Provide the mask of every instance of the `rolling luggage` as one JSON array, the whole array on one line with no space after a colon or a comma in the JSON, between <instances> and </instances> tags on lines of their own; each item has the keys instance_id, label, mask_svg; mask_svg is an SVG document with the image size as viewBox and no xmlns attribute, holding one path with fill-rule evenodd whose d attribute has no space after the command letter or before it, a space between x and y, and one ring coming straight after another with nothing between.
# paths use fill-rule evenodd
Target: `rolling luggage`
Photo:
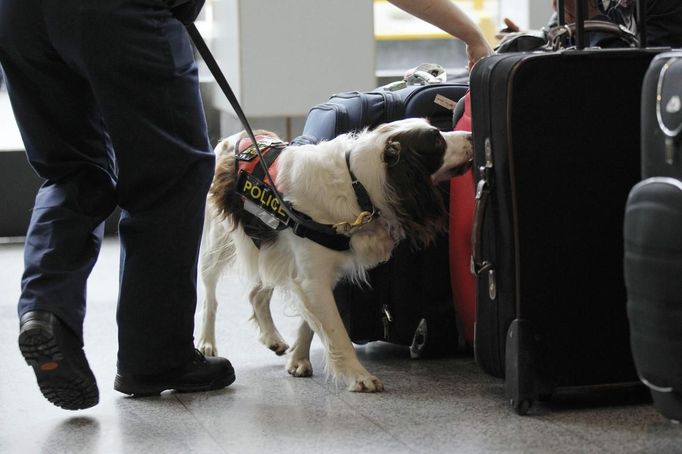
<instances>
[{"instance_id":1,"label":"rolling luggage","mask_svg":"<svg viewBox=\"0 0 682 454\"><path fill-rule=\"evenodd\" d=\"M660 54L653 61L645 78L642 94L642 176L647 179L633 187L627 202L624 226L625 276L628 298L627 310L630 326L630 338L634 358L640 380L649 387L656 409L666 417L678 421L682 420L682 180L682 103L682 51Z\"/></svg>"},{"instance_id":2,"label":"rolling luggage","mask_svg":"<svg viewBox=\"0 0 682 454\"><path fill-rule=\"evenodd\" d=\"M477 282L477 309L474 347L477 364L494 376L504 377L507 396L517 414L525 414L535 399L550 397L556 388L637 381L629 344L625 288L623 277L623 208L630 188L640 179L640 94L645 71L657 51L645 49L582 49L585 37L579 21L576 48L555 52L502 54L486 58L474 67L470 80L473 125L475 174L477 184L473 234L473 264ZM577 18L584 18L583 4L579 2Z\"/></svg>"},{"instance_id":3,"label":"rolling luggage","mask_svg":"<svg viewBox=\"0 0 682 454\"><path fill-rule=\"evenodd\" d=\"M449 229L450 266L452 290L458 329L465 344L469 350L473 349L476 303L476 282L471 270L471 243L472 221L474 212L475 186L473 171L469 170L463 175L452 178L450 184ZM467 131L472 131L471 120L470 94L466 94L460 101L455 110L454 130Z\"/></svg>"},{"instance_id":4,"label":"rolling luggage","mask_svg":"<svg viewBox=\"0 0 682 454\"><path fill-rule=\"evenodd\" d=\"M405 242L398 245L389 261L369 271L369 286L343 281L336 286L334 293L339 311L352 341L358 345L377 340L409 346L412 358L457 351L458 339L450 284L447 231L442 233L433 244L416 252ZM442 130L452 130L452 110L457 101L467 90L467 85L442 83L421 85L398 82L367 93L355 92L340 93L333 96L328 101L311 109L305 123L302 140L312 141L329 140L339 134L409 117L425 117ZM443 190L444 201L447 201L447 185Z\"/></svg>"},{"instance_id":5,"label":"rolling luggage","mask_svg":"<svg viewBox=\"0 0 682 454\"><path fill-rule=\"evenodd\" d=\"M634 186L627 203L624 227L625 253L625 277L628 293L627 311L629 318L632 351L640 380L650 389L656 409L668 418L682 422L682 278L682 182L678 179L665 177L652 177Z\"/></svg>"}]
</instances>

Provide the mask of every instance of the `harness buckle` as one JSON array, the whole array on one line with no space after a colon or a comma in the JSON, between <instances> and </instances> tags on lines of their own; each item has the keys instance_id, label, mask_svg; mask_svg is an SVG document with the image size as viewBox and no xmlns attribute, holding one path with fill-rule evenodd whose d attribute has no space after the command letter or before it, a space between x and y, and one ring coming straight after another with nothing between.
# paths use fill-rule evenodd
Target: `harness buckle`
<instances>
[{"instance_id":1,"label":"harness buckle","mask_svg":"<svg viewBox=\"0 0 682 454\"><path fill-rule=\"evenodd\" d=\"M363 211L358 214L355 220L351 223L347 222L342 222L333 224L333 228L338 232L336 233L346 234L350 233L354 228L364 225L372 221L376 212Z\"/></svg>"}]
</instances>

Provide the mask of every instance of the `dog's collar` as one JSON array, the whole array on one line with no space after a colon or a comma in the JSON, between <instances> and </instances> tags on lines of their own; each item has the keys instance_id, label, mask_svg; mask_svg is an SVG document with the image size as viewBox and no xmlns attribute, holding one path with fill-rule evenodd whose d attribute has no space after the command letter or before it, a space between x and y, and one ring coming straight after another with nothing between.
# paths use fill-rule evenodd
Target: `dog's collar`
<instances>
[{"instance_id":1,"label":"dog's collar","mask_svg":"<svg viewBox=\"0 0 682 454\"><path fill-rule=\"evenodd\" d=\"M350 175L352 187L356 197L357 202L361 209L361 212L356 217L355 221L351 223L347 222L338 223L333 226L338 233L347 234L351 232L355 228L367 224L380 214L380 212L372 203L370 196L366 189L358 179L353 172L350 165L350 150L347 150L345 154L345 159L348 171Z\"/></svg>"},{"instance_id":2,"label":"dog's collar","mask_svg":"<svg viewBox=\"0 0 682 454\"><path fill-rule=\"evenodd\" d=\"M287 225L292 228L295 234L299 236L308 238L326 247L334 250L341 251L350 249L350 235L354 229L370 222L381 212L372 204L370 196L366 189L351 170L350 161L350 150L347 150L345 154L346 165L351 178L351 183L359 206L361 210L353 223L345 222L338 223L331 225L318 223L303 213L295 210L296 214L306 219L308 223L312 224L316 228L310 228L305 224L299 223L295 223L290 219ZM288 207L293 210L293 207Z\"/></svg>"}]
</instances>

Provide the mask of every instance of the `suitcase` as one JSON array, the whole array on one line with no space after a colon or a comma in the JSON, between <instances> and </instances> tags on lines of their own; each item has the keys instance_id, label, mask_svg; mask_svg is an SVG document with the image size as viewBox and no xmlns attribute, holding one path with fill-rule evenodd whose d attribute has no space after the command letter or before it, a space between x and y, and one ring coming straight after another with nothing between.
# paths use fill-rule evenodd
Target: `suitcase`
<instances>
[{"instance_id":1,"label":"suitcase","mask_svg":"<svg viewBox=\"0 0 682 454\"><path fill-rule=\"evenodd\" d=\"M682 279L682 166L681 159L682 119L682 51L660 54L653 61L645 78L642 94L642 176L647 179L633 187L627 202L624 222L625 278L628 297L627 311L630 325L630 338L635 363L640 380L649 387L656 408L665 417L678 421L682 421Z\"/></svg>"},{"instance_id":2,"label":"suitcase","mask_svg":"<svg viewBox=\"0 0 682 454\"><path fill-rule=\"evenodd\" d=\"M623 279L623 208L630 188L638 181L640 169L640 94L645 71L657 51L644 49L583 50L584 32L579 26L576 49L542 53L505 54L488 57L473 68L471 82L475 172L477 184L473 234L473 262L477 284L477 303L474 349L476 361L484 370L497 377L504 377L507 397L516 413L525 414L535 399L548 399L557 388L624 382L635 382L637 378L629 345L625 287Z\"/></svg>"},{"instance_id":3,"label":"suitcase","mask_svg":"<svg viewBox=\"0 0 682 454\"><path fill-rule=\"evenodd\" d=\"M632 351L640 380L649 387L656 408L662 415L673 420L682 421L682 278L682 186L682 181L667 177L652 177L634 186L627 202L624 226L625 254L625 277L628 293L627 311L629 318Z\"/></svg>"},{"instance_id":4,"label":"suitcase","mask_svg":"<svg viewBox=\"0 0 682 454\"><path fill-rule=\"evenodd\" d=\"M471 237L474 208L475 185L473 171L471 170L462 175L451 179L450 186L449 221L449 253L452 291L458 330L468 350L473 349L476 302L476 282L471 270ZM459 101L455 111L454 130L471 131L471 119L470 96L466 95Z\"/></svg>"},{"instance_id":5,"label":"suitcase","mask_svg":"<svg viewBox=\"0 0 682 454\"><path fill-rule=\"evenodd\" d=\"M457 351L459 341L453 308L448 258L448 243L447 232L443 232L433 244L419 251L413 251L408 243L398 244L390 260L369 271L367 285L343 281L337 284L334 294L341 317L352 341L358 345L373 341L384 341L410 347L410 355L414 358ZM467 84L441 84L413 85L398 81L370 92L349 92L333 95L328 102L313 107L307 116L302 136L294 142L328 140L339 134L409 117L425 117L442 130L452 130L452 108L468 89ZM444 201L448 196L448 187L443 187Z\"/></svg>"}]
</instances>

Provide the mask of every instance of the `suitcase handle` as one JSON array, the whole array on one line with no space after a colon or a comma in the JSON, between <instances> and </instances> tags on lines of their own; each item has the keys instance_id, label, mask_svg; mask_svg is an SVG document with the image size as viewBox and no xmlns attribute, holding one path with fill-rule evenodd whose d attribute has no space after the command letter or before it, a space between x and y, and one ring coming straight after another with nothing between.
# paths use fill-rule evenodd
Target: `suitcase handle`
<instances>
[{"instance_id":1,"label":"suitcase handle","mask_svg":"<svg viewBox=\"0 0 682 454\"><path fill-rule=\"evenodd\" d=\"M627 42L633 47L638 47L640 43L636 35L626 28L620 25L605 21L595 20L588 20L584 22L585 32L598 32L607 33L621 38ZM548 37L552 50L560 50L562 41L566 38L576 35L577 26L575 23L555 27L548 32Z\"/></svg>"},{"instance_id":2,"label":"suitcase handle","mask_svg":"<svg viewBox=\"0 0 682 454\"><path fill-rule=\"evenodd\" d=\"M493 167L490 139L486 137L485 144L485 151L486 161L485 165L480 168L481 178L477 184L475 199L475 204L472 227L472 235L471 239L472 247L471 272L476 275L481 274L493 268L493 264L482 259L482 227L491 188Z\"/></svg>"},{"instance_id":3,"label":"suitcase handle","mask_svg":"<svg viewBox=\"0 0 682 454\"><path fill-rule=\"evenodd\" d=\"M577 0L575 3L575 17L576 23L575 27L576 47L579 51L585 48L586 38L585 33L590 30L586 30L586 23L591 21L586 21L587 11L587 0ZM636 13L637 33L639 40L639 47L644 49L647 45L646 6L646 2L642 0L636 0ZM564 0L557 0L558 22L560 26L565 26L564 4Z\"/></svg>"}]
</instances>

